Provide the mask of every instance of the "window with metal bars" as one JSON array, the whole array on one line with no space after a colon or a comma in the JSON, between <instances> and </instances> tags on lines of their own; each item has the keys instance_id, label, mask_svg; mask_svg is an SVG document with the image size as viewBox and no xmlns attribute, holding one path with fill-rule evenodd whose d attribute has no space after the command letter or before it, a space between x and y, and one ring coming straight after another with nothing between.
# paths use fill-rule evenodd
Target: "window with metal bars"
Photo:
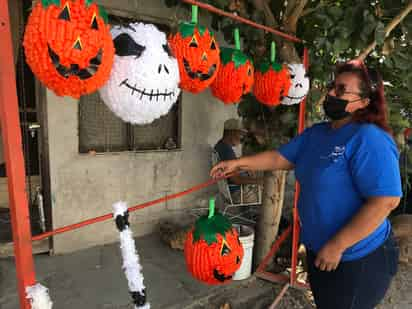
<instances>
[{"instance_id":1,"label":"window with metal bars","mask_svg":"<svg viewBox=\"0 0 412 309\"><path fill-rule=\"evenodd\" d=\"M167 115L164 116L147 125L132 125L123 121L115 115L110 110L103 102L97 92L90 95L84 96L80 99L79 106L79 153L98 152L98 153L107 152L136 151L152 151L180 149L181 145L180 133L181 123L181 95ZM124 23L137 22L136 20L109 15L109 20L112 25L116 25ZM167 33L171 30L167 25L155 24L158 28Z\"/></svg>"},{"instance_id":2,"label":"window with metal bars","mask_svg":"<svg viewBox=\"0 0 412 309\"><path fill-rule=\"evenodd\" d=\"M79 153L87 153L91 151L102 152L137 151L166 150L180 149L180 113L181 99L178 100L168 114L147 125L132 125L123 121L112 113L100 98L98 92L90 95L81 97L79 104Z\"/></svg>"}]
</instances>

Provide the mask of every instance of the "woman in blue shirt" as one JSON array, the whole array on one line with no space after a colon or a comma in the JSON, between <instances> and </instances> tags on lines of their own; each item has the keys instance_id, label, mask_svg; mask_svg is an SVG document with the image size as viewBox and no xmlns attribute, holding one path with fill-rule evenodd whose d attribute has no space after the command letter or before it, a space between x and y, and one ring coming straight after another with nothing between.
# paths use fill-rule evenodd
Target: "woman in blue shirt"
<instances>
[{"instance_id":1,"label":"woman in blue shirt","mask_svg":"<svg viewBox=\"0 0 412 309\"><path fill-rule=\"evenodd\" d=\"M402 194L398 160L399 154L387 122L387 114L382 79L375 70L367 69L363 63L353 61L337 67L335 80L330 87L324 103L325 113L331 121L312 126L276 151L268 151L256 155L219 163L211 171L212 177L217 177L241 170L251 171L262 170L294 170L301 187L298 206L300 220L302 225L301 240L307 249L309 280L318 309L372 309L382 300L397 269L399 251L391 235L391 227L387 218L390 213L399 203Z\"/></svg>"}]
</instances>

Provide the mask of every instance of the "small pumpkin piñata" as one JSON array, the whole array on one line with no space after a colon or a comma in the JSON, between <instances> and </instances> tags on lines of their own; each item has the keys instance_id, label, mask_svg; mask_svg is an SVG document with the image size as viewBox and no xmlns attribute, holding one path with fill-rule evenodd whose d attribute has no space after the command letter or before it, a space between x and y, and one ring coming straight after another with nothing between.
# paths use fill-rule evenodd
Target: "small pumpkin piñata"
<instances>
[{"instance_id":1,"label":"small pumpkin pi\u00f1ata","mask_svg":"<svg viewBox=\"0 0 412 309\"><path fill-rule=\"evenodd\" d=\"M81 95L92 93L102 86L108 79L111 71L114 55L114 45L110 34L107 14L103 8L90 0L38 0L34 5L26 26L23 44L27 63L37 78L47 87L60 96L71 96L78 99Z\"/></svg>"},{"instance_id":2,"label":"small pumpkin pi\u00f1ata","mask_svg":"<svg viewBox=\"0 0 412 309\"><path fill-rule=\"evenodd\" d=\"M180 23L177 33L171 35L168 40L173 53L178 61L180 77L180 85L181 89L194 93L198 93L206 89L215 79L220 66L219 47L213 33L206 28L197 24L197 6L192 6L192 23Z\"/></svg>"},{"instance_id":3,"label":"small pumpkin pi\u00f1ata","mask_svg":"<svg viewBox=\"0 0 412 309\"><path fill-rule=\"evenodd\" d=\"M275 62L276 52L275 54L276 47L274 42L272 42L271 51L271 57L270 62L265 62L260 65L255 74L255 81L253 93L258 101L268 106L276 106L280 104L283 97L287 95L291 84L290 75L287 66Z\"/></svg>"},{"instance_id":4,"label":"small pumpkin pi\u00f1ata","mask_svg":"<svg viewBox=\"0 0 412 309\"><path fill-rule=\"evenodd\" d=\"M214 285L230 282L234 274L240 267L244 252L238 237L238 232L233 228L231 223L228 218L214 211L214 200L210 200L210 205L209 214L201 217L197 221L194 228L187 235L184 252L188 271L197 279L207 284Z\"/></svg>"},{"instance_id":5,"label":"small pumpkin pi\u00f1ata","mask_svg":"<svg viewBox=\"0 0 412 309\"><path fill-rule=\"evenodd\" d=\"M238 103L242 96L250 92L252 88L254 80L254 69L252 61L245 54L241 52L240 47L239 29L235 28L235 49L229 48L222 48L220 56L221 60L221 65L216 78L211 85L212 94L226 104Z\"/></svg>"}]
</instances>

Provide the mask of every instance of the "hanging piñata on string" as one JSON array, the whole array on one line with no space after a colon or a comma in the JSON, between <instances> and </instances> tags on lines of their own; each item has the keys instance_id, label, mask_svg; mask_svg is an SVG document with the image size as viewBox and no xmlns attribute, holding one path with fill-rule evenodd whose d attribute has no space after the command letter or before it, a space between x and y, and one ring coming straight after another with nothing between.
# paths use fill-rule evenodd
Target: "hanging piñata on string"
<instances>
[{"instance_id":1,"label":"hanging pi\u00f1ata on string","mask_svg":"<svg viewBox=\"0 0 412 309\"><path fill-rule=\"evenodd\" d=\"M208 87L216 77L220 65L219 48L213 33L206 28L197 24L197 6L192 6L192 23L179 23L178 32L169 37L169 42L173 52L177 59L179 64L180 78L180 87L184 90L194 93L199 93Z\"/></svg>"},{"instance_id":2,"label":"hanging pi\u00f1ata on string","mask_svg":"<svg viewBox=\"0 0 412 309\"><path fill-rule=\"evenodd\" d=\"M309 90L310 86L310 82L307 73L303 64L299 64L289 64L288 67L290 75L291 81L291 85L288 93L281 102L281 104L286 105L290 105L299 104L306 96Z\"/></svg>"},{"instance_id":3,"label":"hanging pi\u00f1ata on string","mask_svg":"<svg viewBox=\"0 0 412 309\"><path fill-rule=\"evenodd\" d=\"M214 285L230 282L235 272L240 268L244 253L243 248L239 240L237 231L233 228L231 223L228 218L215 211L215 207L214 200L210 200L209 214L201 217L196 221L194 229L187 234L184 251L187 268L190 273L197 279L207 284Z\"/></svg>"},{"instance_id":4,"label":"hanging pi\u00f1ata on string","mask_svg":"<svg viewBox=\"0 0 412 309\"><path fill-rule=\"evenodd\" d=\"M110 35L107 14L103 8L90 0L39 0L34 6L28 20L25 31L23 44L27 63L37 78L48 88L54 91L57 95L78 98L82 95L92 93L102 86L108 79L112 66L114 54L113 42Z\"/></svg>"},{"instance_id":5,"label":"hanging pi\u00f1ata on string","mask_svg":"<svg viewBox=\"0 0 412 309\"><path fill-rule=\"evenodd\" d=\"M180 94L179 83L179 72L177 60L170 51L165 33L161 32L153 24L134 23L126 26L115 26L111 32L113 37L116 53L113 68L109 80L100 90L101 97L107 106L119 117L124 121L134 124L147 124L168 113Z\"/></svg>"},{"instance_id":6,"label":"hanging pi\u00f1ata on string","mask_svg":"<svg viewBox=\"0 0 412 309\"><path fill-rule=\"evenodd\" d=\"M252 61L240 50L240 43L239 30L237 27L234 32L236 49L228 48L222 48L220 53L221 63L216 79L213 82L211 86L212 94L226 104L238 103L242 96L250 92L252 88L254 80L254 69Z\"/></svg>"},{"instance_id":7,"label":"hanging pi\u00f1ata on string","mask_svg":"<svg viewBox=\"0 0 412 309\"><path fill-rule=\"evenodd\" d=\"M274 106L279 105L284 96L286 96L291 85L290 76L287 66L275 62L276 54L276 47L274 42L272 42L271 49L271 55L270 62L266 62L262 63L255 73L255 81L253 93L258 101L268 106Z\"/></svg>"}]
</instances>

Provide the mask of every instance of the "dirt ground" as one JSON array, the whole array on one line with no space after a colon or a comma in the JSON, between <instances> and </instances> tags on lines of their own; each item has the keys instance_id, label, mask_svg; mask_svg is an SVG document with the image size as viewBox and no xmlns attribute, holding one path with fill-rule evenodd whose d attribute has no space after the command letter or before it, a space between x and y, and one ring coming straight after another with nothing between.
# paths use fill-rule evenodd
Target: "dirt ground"
<instances>
[{"instance_id":1,"label":"dirt ground","mask_svg":"<svg viewBox=\"0 0 412 309\"><path fill-rule=\"evenodd\" d=\"M393 280L390 288L384 300L376 309L412 309L412 265L400 264L398 273ZM285 296L282 300L277 309L310 309L315 308L310 293L293 289L289 289Z\"/></svg>"},{"instance_id":2,"label":"dirt ground","mask_svg":"<svg viewBox=\"0 0 412 309\"><path fill-rule=\"evenodd\" d=\"M412 265L400 264L398 272L391 285L390 289L387 294L382 304L377 308L382 309L408 309L412 308Z\"/></svg>"}]
</instances>

